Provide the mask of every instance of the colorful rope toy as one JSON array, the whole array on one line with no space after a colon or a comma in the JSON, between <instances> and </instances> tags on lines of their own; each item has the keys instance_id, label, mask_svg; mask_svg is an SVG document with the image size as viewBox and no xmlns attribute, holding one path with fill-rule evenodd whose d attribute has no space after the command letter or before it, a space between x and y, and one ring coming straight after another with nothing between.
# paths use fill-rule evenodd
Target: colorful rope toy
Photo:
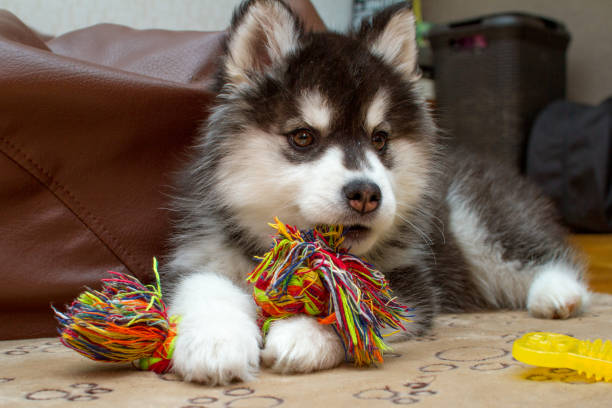
<instances>
[{"instance_id":1,"label":"colorful rope toy","mask_svg":"<svg viewBox=\"0 0 612 408\"><path fill-rule=\"evenodd\" d=\"M382 353L390 349L383 340L379 329L387 326L399 330L406 330L401 321L408 322L410 309L396 302L382 273L366 262L340 248L344 238L342 226L324 226L302 233L294 227L287 226L275 218L276 224L269 224L279 232L273 248L261 258L260 264L249 275L247 280L254 284L254 299L261 309L260 325L265 335L273 321L301 313L317 317L320 324L331 324L344 343L347 360L353 360L357 366L369 365L376 361L383 362Z\"/></svg>"},{"instance_id":2,"label":"colorful rope toy","mask_svg":"<svg viewBox=\"0 0 612 408\"><path fill-rule=\"evenodd\" d=\"M347 357L360 366L383 361L382 353L390 348L383 342L379 329L386 326L404 330L403 322L409 321L408 309L395 301L382 274L367 263L339 248L343 240L342 227L323 227L303 233L292 227L284 225L276 218L276 224L270 224L280 233L273 248L261 258L261 262L247 277L254 285L254 299L261 308L260 321L263 332L267 332L272 321L300 313L316 316L321 324L331 324L344 343ZM163 300L156 258L153 263L156 285L143 285L133 276L111 271L113 278L103 279L102 290L85 290L63 313L52 307L59 324L60 340L64 345L93 360L104 362L132 362L141 369L162 373L169 371L180 316L169 317Z\"/></svg>"},{"instance_id":3,"label":"colorful rope toy","mask_svg":"<svg viewBox=\"0 0 612 408\"><path fill-rule=\"evenodd\" d=\"M602 380L612 382L612 342L608 340L603 342L600 338L592 342L577 339L566 335L544 332L532 332L525 335L514 342L512 353L514 358L527 364L551 368L569 368L585 374L589 378L593 377L598 381Z\"/></svg>"},{"instance_id":4,"label":"colorful rope toy","mask_svg":"<svg viewBox=\"0 0 612 408\"><path fill-rule=\"evenodd\" d=\"M163 373L170 369L178 318L168 316L166 306L162 299L161 286L157 266L157 261L154 257L153 266L157 285L143 285L135 277L116 272L108 271L115 277L102 280L103 286L101 291L88 289L69 305L65 313L61 313L52 306L60 326L60 340L64 345L93 360L104 362L135 362L140 369Z\"/></svg>"}]
</instances>

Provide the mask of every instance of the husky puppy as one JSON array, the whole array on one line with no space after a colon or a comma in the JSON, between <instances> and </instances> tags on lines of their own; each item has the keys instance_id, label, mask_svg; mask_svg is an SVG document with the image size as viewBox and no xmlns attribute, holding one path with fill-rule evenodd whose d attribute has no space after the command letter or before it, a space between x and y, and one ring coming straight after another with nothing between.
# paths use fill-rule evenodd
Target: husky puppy
<instances>
[{"instance_id":1,"label":"husky puppy","mask_svg":"<svg viewBox=\"0 0 612 408\"><path fill-rule=\"evenodd\" d=\"M175 209L178 216L172 251L163 279L170 284L170 312L182 315L173 360L174 370L186 380L215 384L251 379L261 363L281 373L302 373L334 367L344 360L343 347L331 328L303 315L274 322L263 344L256 320L256 309L244 277L254 266L253 256L269 249L273 232L267 224L276 217L303 230L321 224L342 224L349 228L345 241L351 252L364 257L385 273L396 295L417 313L406 337L425 333L437 312L526 307L532 315L545 318L566 318L578 314L588 300L582 265L566 242L563 229L554 222L550 205L532 186L513 173L463 152L443 153L434 122L415 86L417 73L414 19L410 9L401 5L386 9L348 36L332 33L306 33L293 13L279 0L249 0L240 6L233 17L218 82L218 97L193 151L193 159L179 183Z\"/></svg>"}]
</instances>

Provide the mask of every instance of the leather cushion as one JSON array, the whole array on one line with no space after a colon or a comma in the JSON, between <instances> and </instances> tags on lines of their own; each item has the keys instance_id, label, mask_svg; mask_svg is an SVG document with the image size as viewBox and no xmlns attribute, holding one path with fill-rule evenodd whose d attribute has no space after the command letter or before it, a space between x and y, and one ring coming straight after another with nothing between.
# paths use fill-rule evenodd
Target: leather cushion
<instances>
[{"instance_id":1,"label":"leather cushion","mask_svg":"<svg viewBox=\"0 0 612 408\"><path fill-rule=\"evenodd\" d=\"M222 46L225 32L135 30L117 25L103 24L79 30L54 38L45 38L29 28L9 12L0 10L0 260L2 279L0 286L0 339L7 339L53 335L55 324L49 304L61 307L72 300L85 286L98 287L107 270L128 272L144 280L150 279L152 256L164 257L169 230L167 207L171 193L172 175L180 166L214 96L208 89ZM305 18L307 27L323 30L323 25L308 1L288 1Z\"/></svg>"}]
</instances>

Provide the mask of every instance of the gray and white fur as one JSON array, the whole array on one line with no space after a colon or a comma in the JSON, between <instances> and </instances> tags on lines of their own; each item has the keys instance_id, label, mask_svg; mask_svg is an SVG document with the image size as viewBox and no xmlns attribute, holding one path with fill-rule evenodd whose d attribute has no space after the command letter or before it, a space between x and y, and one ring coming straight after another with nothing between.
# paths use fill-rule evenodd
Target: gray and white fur
<instances>
[{"instance_id":1,"label":"gray and white fur","mask_svg":"<svg viewBox=\"0 0 612 408\"><path fill-rule=\"evenodd\" d=\"M417 314L405 337L425 334L438 312L526 307L534 317L565 318L578 314L589 300L583 276L584 266L567 243L563 229L555 221L551 205L533 186L507 169L501 169L467 152L445 152L430 113L414 85L417 78L414 19L410 9L403 6L390 7L347 36L334 33L306 33L293 13L279 0L253 0L243 3L235 12L218 78L216 101L178 184L174 210L177 215L173 249L162 279L171 287L170 312L182 315L173 360L174 370L186 380L215 384L251 379L262 363L281 373L306 372L334 367L344 360L344 349L331 329L304 315L275 322L263 343L256 321L256 309L244 279L254 265L253 256L268 250L273 232L267 225L275 217L303 229L322 224L342 224L349 227L346 243L353 253L365 257L386 274L396 295Z\"/></svg>"}]
</instances>

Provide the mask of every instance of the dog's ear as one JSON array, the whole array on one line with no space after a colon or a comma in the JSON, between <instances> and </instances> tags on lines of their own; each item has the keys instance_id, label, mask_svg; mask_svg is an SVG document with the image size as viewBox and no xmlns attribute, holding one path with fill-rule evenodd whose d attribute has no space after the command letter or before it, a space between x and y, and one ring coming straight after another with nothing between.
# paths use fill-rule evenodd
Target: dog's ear
<instances>
[{"instance_id":1,"label":"dog's ear","mask_svg":"<svg viewBox=\"0 0 612 408\"><path fill-rule=\"evenodd\" d=\"M370 20L363 21L357 35L364 41L371 52L392 66L408 80L413 81L420 77L420 71L417 64L417 51L415 19L411 9L404 3L400 3L383 10Z\"/></svg>"},{"instance_id":2,"label":"dog's ear","mask_svg":"<svg viewBox=\"0 0 612 408\"><path fill-rule=\"evenodd\" d=\"M279 0L252 0L243 3L234 14L228 35L225 65L226 79L231 83L238 85L250 82L271 66L281 63L285 57L298 49L300 38L303 32L301 23L289 8Z\"/></svg>"}]
</instances>

